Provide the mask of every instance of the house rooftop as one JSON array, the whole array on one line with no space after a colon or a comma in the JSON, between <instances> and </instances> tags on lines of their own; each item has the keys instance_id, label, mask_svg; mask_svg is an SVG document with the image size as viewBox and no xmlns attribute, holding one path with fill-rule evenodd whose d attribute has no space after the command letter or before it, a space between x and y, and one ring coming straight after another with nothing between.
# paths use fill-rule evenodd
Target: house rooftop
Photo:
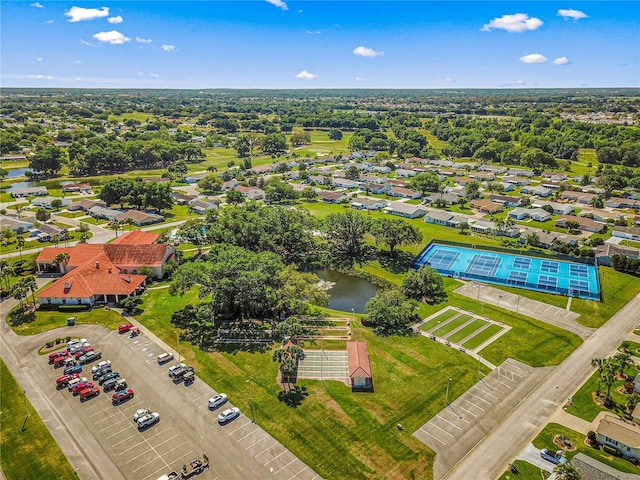
<instances>
[{"instance_id":1,"label":"house rooftop","mask_svg":"<svg viewBox=\"0 0 640 480\"><path fill-rule=\"evenodd\" d=\"M156 233L139 230L134 230L123 234L118 238L114 240L111 244L118 244L139 245L143 244L146 245L153 244L157 242L160 236L160 235Z\"/></svg>"},{"instance_id":2,"label":"house rooftop","mask_svg":"<svg viewBox=\"0 0 640 480\"><path fill-rule=\"evenodd\" d=\"M366 342L360 341L349 341L347 344L347 348L349 371L349 376L352 377L372 378L372 375L369 356Z\"/></svg>"},{"instance_id":3,"label":"house rooftop","mask_svg":"<svg viewBox=\"0 0 640 480\"><path fill-rule=\"evenodd\" d=\"M597 433L617 441L633 448L640 448L640 428L638 425L610 416L605 416L600 422L597 428Z\"/></svg>"}]
</instances>

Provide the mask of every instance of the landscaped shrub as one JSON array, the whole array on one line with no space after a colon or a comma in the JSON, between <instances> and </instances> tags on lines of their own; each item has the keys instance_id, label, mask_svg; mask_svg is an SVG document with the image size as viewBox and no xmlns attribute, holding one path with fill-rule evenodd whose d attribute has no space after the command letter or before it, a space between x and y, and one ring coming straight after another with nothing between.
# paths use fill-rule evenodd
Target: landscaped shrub
<instances>
[{"instance_id":1,"label":"landscaped shrub","mask_svg":"<svg viewBox=\"0 0 640 480\"><path fill-rule=\"evenodd\" d=\"M603 445L603 451L608 454L616 456L620 456L620 453L614 448L608 445Z\"/></svg>"},{"instance_id":2,"label":"landscaped shrub","mask_svg":"<svg viewBox=\"0 0 640 480\"><path fill-rule=\"evenodd\" d=\"M49 348L53 347L54 343L55 342L49 341L51 342L47 342L45 346L47 347L45 348Z\"/></svg>"},{"instance_id":3,"label":"landscaped shrub","mask_svg":"<svg viewBox=\"0 0 640 480\"><path fill-rule=\"evenodd\" d=\"M589 431L587 434L587 438L589 442L592 446L596 445L596 441L597 437L596 433L593 431Z\"/></svg>"},{"instance_id":4,"label":"landscaped shrub","mask_svg":"<svg viewBox=\"0 0 640 480\"><path fill-rule=\"evenodd\" d=\"M90 305L59 305L58 307L57 305L57 310L63 312L70 312L85 311L90 309Z\"/></svg>"}]
</instances>

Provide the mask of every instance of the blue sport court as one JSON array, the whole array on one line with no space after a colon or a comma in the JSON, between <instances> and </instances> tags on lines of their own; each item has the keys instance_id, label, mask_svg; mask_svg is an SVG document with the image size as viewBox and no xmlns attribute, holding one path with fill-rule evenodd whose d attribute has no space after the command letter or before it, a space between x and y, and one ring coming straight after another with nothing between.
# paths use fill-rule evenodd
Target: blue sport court
<instances>
[{"instance_id":1,"label":"blue sport court","mask_svg":"<svg viewBox=\"0 0 640 480\"><path fill-rule=\"evenodd\" d=\"M505 285L600 301L600 289L597 268L593 265L554 259L545 259L518 254L512 254L438 244L434 243L426 246L414 262L417 267L427 264L434 268L443 275L459 278Z\"/></svg>"}]
</instances>

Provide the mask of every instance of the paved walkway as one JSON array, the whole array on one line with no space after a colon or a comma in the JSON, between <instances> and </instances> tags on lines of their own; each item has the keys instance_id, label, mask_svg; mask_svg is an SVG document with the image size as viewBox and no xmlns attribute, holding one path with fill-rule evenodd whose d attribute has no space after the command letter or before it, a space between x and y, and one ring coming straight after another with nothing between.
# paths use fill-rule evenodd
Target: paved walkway
<instances>
[{"instance_id":1,"label":"paved walkway","mask_svg":"<svg viewBox=\"0 0 640 480\"><path fill-rule=\"evenodd\" d=\"M501 290L488 285L476 282L468 282L455 290L455 292L476 300L503 308L559 327L576 334L585 340L592 335L595 329L580 325L576 320L579 314L535 300Z\"/></svg>"}]
</instances>

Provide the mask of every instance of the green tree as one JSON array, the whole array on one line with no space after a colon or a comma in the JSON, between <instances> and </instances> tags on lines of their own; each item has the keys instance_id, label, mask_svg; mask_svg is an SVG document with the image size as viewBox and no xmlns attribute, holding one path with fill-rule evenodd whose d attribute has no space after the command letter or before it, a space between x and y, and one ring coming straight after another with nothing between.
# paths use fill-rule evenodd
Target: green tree
<instances>
[{"instance_id":1,"label":"green tree","mask_svg":"<svg viewBox=\"0 0 640 480\"><path fill-rule=\"evenodd\" d=\"M333 129L329 130L328 135L329 139L334 140L340 140L343 138L343 134L341 130L337 129Z\"/></svg>"},{"instance_id":2,"label":"green tree","mask_svg":"<svg viewBox=\"0 0 640 480\"><path fill-rule=\"evenodd\" d=\"M0 229L0 238L2 238L3 243L5 247L7 247L9 242L16 236L16 233L11 229L7 227L3 227L5 228Z\"/></svg>"},{"instance_id":3,"label":"green tree","mask_svg":"<svg viewBox=\"0 0 640 480\"><path fill-rule=\"evenodd\" d=\"M412 245L421 242L423 237L419 229L415 226L403 220L395 219L381 218L372 222L371 231L377 243L388 245L391 256L396 254L396 247L401 246Z\"/></svg>"},{"instance_id":4,"label":"green tree","mask_svg":"<svg viewBox=\"0 0 640 480\"><path fill-rule=\"evenodd\" d=\"M360 178L360 172L356 166L352 165L351 164L346 171L345 176L348 179L354 181L358 181Z\"/></svg>"},{"instance_id":5,"label":"green tree","mask_svg":"<svg viewBox=\"0 0 640 480\"><path fill-rule=\"evenodd\" d=\"M36 220L40 221L41 222L46 222L51 218L51 214L44 208L43 207L39 207L36 211L35 216Z\"/></svg>"},{"instance_id":6,"label":"green tree","mask_svg":"<svg viewBox=\"0 0 640 480\"><path fill-rule=\"evenodd\" d=\"M269 155L275 155L286 151L287 147L287 143L285 135L280 133L273 133L264 136L262 143L262 150L264 154Z\"/></svg>"},{"instance_id":7,"label":"green tree","mask_svg":"<svg viewBox=\"0 0 640 480\"><path fill-rule=\"evenodd\" d=\"M474 180L468 183L467 184L465 188L465 194L466 198L470 201L471 200L476 199L481 197L480 190L480 184L479 182Z\"/></svg>"},{"instance_id":8,"label":"green tree","mask_svg":"<svg viewBox=\"0 0 640 480\"><path fill-rule=\"evenodd\" d=\"M574 467L568 463L558 463L554 468L554 472L556 475L556 479L561 480L581 480L582 476L580 472Z\"/></svg>"},{"instance_id":9,"label":"green tree","mask_svg":"<svg viewBox=\"0 0 640 480\"><path fill-rule=\"evenodd\" d=\"M415 190L420 192L424 196L426 196L428 192L437 192L439 188L442 183L436 174L431 172L426 172L424 173L419 173L410 179L410 184L411 188Z\"/></svg>"},{"instance_id":10,"label":"green tree","mask_svg":"<svg viewBox=\"0 0 640 480\"><path fill-rule=\"evenodd\" d=\"M620 375L623 375L626 368L634 364L629 353L619 352L614 355L613 359L616 364L617 368L616 372Z\"/></svg>"},{"instance_id":11,"label":"green tree","mask_svg":"<svg viewBox=\"0 0 640 480\"><path fill-rule=\"evenodd\" d=\"M324 221L324 226L329 246L329 251L332 258L337 264L343 264L351 266L355 262L362 263L366 257L366 237L370 232L371 225L369 220L364 216L354 212L328 214Z\"/></svg>"},{"instance_id":12,"label":"green tree","mask_svg":"<svg viewBox=\"0 0 640 480\"><path fill-rule=\"evenodd\" d=\"M245 202L246 199L240 191L234 189L230 189L226 194L226 200L228 204L233 205L237 205L241 203Z\"/></svg>"},{"instance_id":13,"label":"green tree","mask_svg":"<svg viewBox=\"0 0 640 480\"><path fill-rule=\"evenodd\" d=\"M30 168L36 171L44 172L45 174L52 175L58 172L62 167L62 161L64 157L64 153L62 149L53 145L49 145L39 150L30 158L29 163Z\"/></svg>"},{"instance_id":14,"label":"green tree","mask_svg":"<svg viewBox=\"0 0 640 480\"><path fill-rule=\"evenodd\" d=\"M378 335L407 335L411 330L409 325L417 320L417 316L414 312L415 306L413 302L409 300L397 289L390 290L379 290L374 297L367 302L365 309L367 316L367 323L373 327L374 332Z\"/></svg>"},{"instance_id":15,"label":"green tree","mask_svg":"<svg viewBox=\"0 0 640 480\"><path fill-rule=\"evenodd\" d=\"M6 290L10 290L10 281L11 277L15 275L15 269L13 265L6 260L0 258L0 282L4 281Z\"/></svg>"},{"instance_id":16,"label":"green tree","mask_svg":"<svg viewBox=\"0 0 640 480\"><path fill-rule=\"evenodd\" d=\"M211 173L196 183L200 189L206 192L217 192L221 191L223 183L222 179L218 175L214 173Z\"/></svg>"},{"instance_id":17,"label":"green tree","mask_svg":"<svg viewBox=\"0 0 640 480\"><path fill-rule=\"evenodd\" d=\"M290 200L294 200L298 198L298 194L290 184L278 179L274 179L269 181L264 189L266 202L277 203Z\"/></svg>"},{"instance_id":18,"label":"green tree","mask_svg":"<svg viewBox=\"0 0 640 480\"><path fill-rule=\"evenodd\" d=\"M596 391L596 395L600 397L600 391L603 375L604 369L609 359L601 358L594 358L591 360L591 364L593 367L597 367L598 373L598 383Z\"/></svg>"},{"instance_id":19,"label":"green tree","mask_svg":"<svg viewBox=\"0 0 640 480\"><path fill-rule=\"evenodd\" d=\"M303 131L295 131L290 138L290 142L293 147L297 147L303 145L307 145L311 143L311 136L309 132Z\"/></svg>"},{"instance_id":20,"label":"green tree","mask_svg":"<svg viewBox=\"0 0 640 480\"><path fill-rule=\"evenodd\" d=\"M58 211L63 205L63 203L61 199L57 198L51 201L51 206L54 211Z\"/></svg>"},{"instance_id":21,"label":"green tree","mask_svg":"<svg viewBox=\"0 0 640 480\"><path fill-rule=\"evenodd\" d=\"M407 298L423 301L430 304L435 304L443 302L447 299L447 295L441 275L434 269L427 265L423 265L417 270L411 270L404 279L401 290Z\"/></svg>"},{"instance_id":22,"label":"green tree","mask_svg":"<svg viewBox=\"0 0 640 480\"><path fill-rule=\"evenodd\" d=\"M631 413L632 413L636 407L640 402L640 395L635 392L627 396L626 406L630 414Z\"/></svg>"},{"instance_id":23,"label":"green tree","mask_svg":"<svg viewBox=\"0 0 640 480\"><path fill-rule=\"evenodd\" d=\"M70 258L70 254L63 252L64 253L57 254L52 263L59 268L62 274L66 274L66 267Z\"/></svg>"}]
</instances>

